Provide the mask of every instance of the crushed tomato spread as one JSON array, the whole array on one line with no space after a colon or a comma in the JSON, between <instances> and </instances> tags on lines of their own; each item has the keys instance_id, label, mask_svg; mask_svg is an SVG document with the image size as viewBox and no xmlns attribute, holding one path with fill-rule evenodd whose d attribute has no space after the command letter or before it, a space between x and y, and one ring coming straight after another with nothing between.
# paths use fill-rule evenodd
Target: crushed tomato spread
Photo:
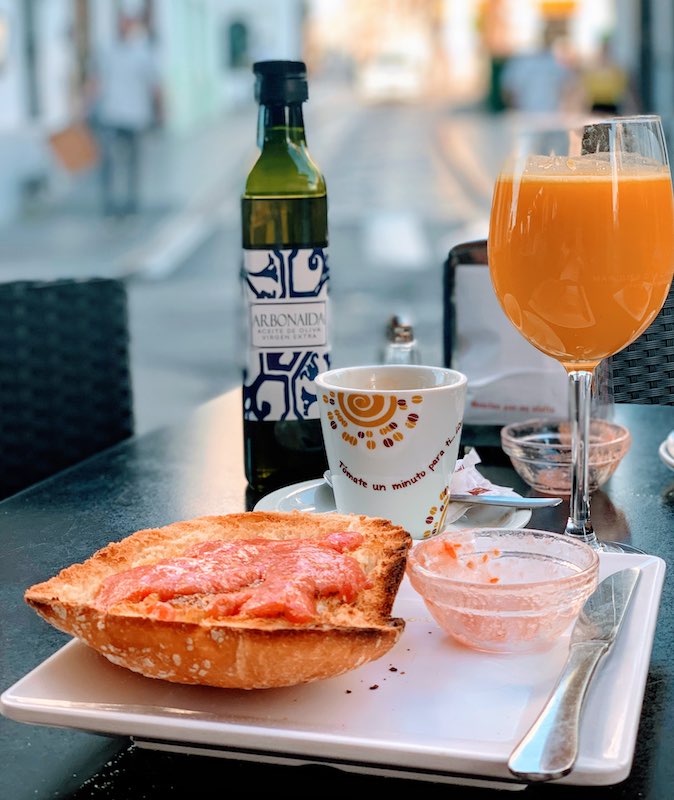
<instances>
[{"instance_id":1,"label":"crushed tomato spread","mask_svg":"<svg viewBox=\"0 0 674 800\"><path fill-rule=\"evenodd\" d=\"M105 610L121 602L138 603L151 598L155 601L147 609L148 614L156 618L170 620L177 617L176 606L170 602L191 596L200 595L200 609L206 617L220 618L236 615L247 617L283 617L292 622L310 622L316 615L316 602L318 598L336 595L344 602L352 602L361 590L371 585L357 560L347 553L362 544L363 537L359 532L343 531L308 539L281 540L261 538L233 541L208 541L190 548L181 556L163 560L154 564L136 567L110 576L103 581L96 594L96 604Z\"/></svg>"}]
</instances>

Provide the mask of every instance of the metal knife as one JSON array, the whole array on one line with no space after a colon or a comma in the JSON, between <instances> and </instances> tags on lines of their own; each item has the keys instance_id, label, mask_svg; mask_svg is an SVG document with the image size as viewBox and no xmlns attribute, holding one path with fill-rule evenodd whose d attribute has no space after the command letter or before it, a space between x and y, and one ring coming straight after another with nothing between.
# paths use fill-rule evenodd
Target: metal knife
<instances>
[{"instance_id":1,"label":"metal knife","mask_svg":"<svg viewBox=\"0 0 674 800\"><path fill-rule=\"evenodd\" d=\"M563 670L551 695L536 721L514 750L508 762L508 768L515 776L531 781L545 781L560 778L572 771L578 752L578 738L582 706L591 680L599 663L609 652L617 636L640 575L640 570L634 567L621 570L604 579L586 602L572 632L569 655Z\"/></svg>"},{"instance_id":2,"label":"metal knife","mask_svg":"<svg viewBox=\"0 0 674 800\"><path fill-rule=\"evenodd\" d=\"M533 509L557 506L562 502L562 498L552 497L522 497L506 495L470 494L451 493L450 498L451 502L464 503L478 505L486 505L508 507L512 507L522 509Z\"/></svg>"}]
</instances>

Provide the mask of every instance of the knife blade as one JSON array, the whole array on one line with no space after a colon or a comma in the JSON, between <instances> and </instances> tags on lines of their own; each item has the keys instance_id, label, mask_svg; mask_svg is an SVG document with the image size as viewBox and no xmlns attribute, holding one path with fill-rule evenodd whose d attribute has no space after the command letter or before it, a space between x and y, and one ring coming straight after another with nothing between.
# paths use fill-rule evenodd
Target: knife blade
<instances>
[{"instance_id":1,"label":"knife blade","mask_svg":"<svg viewBox=\"0 0 674 800\"><path fill-rule=\"evenodd\" d=\"M545 781L560 778L571 771L577 759L579 731L582 707L590 684L599 664L611 649L617 637L640 575L640 569L633 567L618 571L604 579L586 602L572 631L568 657L562 672L549 698L533 725L514 749L508 762L508 768L515 775L528 781Z\"/></svg>"}]
</instances>

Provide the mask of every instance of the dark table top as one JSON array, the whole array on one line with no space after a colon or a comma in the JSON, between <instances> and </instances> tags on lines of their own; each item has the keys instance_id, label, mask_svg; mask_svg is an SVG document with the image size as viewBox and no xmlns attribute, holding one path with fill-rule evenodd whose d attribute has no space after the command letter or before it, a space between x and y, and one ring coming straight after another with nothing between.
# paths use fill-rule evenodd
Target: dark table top
<instances>
[{"instance_id":1,"label":"dark table top","mask_svg":"<svg viewBox=\"0 0 674 800\"><path fill-rule=\"evenodd\" d=\"M247 496L243 469L239 395L235 390L204 406L183 424L132 439L7 500L0 504L0 691L6 689L68 641L68 637L51 628L23 603L23 590L73 562L84 560L96 549L141 528L154 527L195 516L233 512L250 508L254 499ZM419 792L425 797L501 797L499 790L453 787L446 784L351 774L326 766L283 766L139 749L129 739L22 723L2 717L0 721L0 797L15 800L110 798L117 800L151 800L193 796L196 787L211 782L223 788L242 782L247 786L270 785L303 796L390 789ZM674 407L625 405L616 407L616 419L628 426L633 436L632 448L609 483L592 497L592 514L599 537L628 541L669 563L674 556L674 474L658 459L657 448L674 426ZM667 574L663 590L633 767L629 779L613 787L591 788L543 784L525 789L526 797L615 798L671 798L674 791L674 658L674 590ZM569 508L565 502L560 508L535 511L529 526L561 531ZM494 482L512 486L523 495L531 493L509 467L483 465L482 470Z\"/></svg>"}]
</instances>

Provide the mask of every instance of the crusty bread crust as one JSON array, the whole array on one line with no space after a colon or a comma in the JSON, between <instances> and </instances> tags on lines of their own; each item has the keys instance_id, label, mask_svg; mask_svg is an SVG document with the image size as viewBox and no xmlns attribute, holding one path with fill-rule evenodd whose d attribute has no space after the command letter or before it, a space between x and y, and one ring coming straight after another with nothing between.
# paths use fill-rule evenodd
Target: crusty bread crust
<instances>
[{"instance_id":1,"label":"crusty bread crust","mask_svg":"<svg viewBox=\"0 0 674 800\"><path fill-rule=\"evenodd\" d=\"M80 564L74 564L47 581L28 588L24 600L51 625L87 643L112 662L149 677L182 683L246 689L288 686L336 676L382 656L396 643L404 628L404 620L391 617L393 603L404 574L407 554L412 542L409 533L386 520L354 515L295 512L254 512L197 518L154 529L141 530L118 542L111 543ZM180 555L199 542L248 538L303 539L338 531L359 531L365 541L349 554L359 562L370 584L359 592L354 602L346 603L335 597L323 598L317 604L317 617L310 623L294 624L281 617L266 618L228 617L204 617L188 604L181 619L169 621L147 616L139 603L123 602L106 609L96 602L96 593L105 578L123 571Z\"/></svg>"}]
</instances>

